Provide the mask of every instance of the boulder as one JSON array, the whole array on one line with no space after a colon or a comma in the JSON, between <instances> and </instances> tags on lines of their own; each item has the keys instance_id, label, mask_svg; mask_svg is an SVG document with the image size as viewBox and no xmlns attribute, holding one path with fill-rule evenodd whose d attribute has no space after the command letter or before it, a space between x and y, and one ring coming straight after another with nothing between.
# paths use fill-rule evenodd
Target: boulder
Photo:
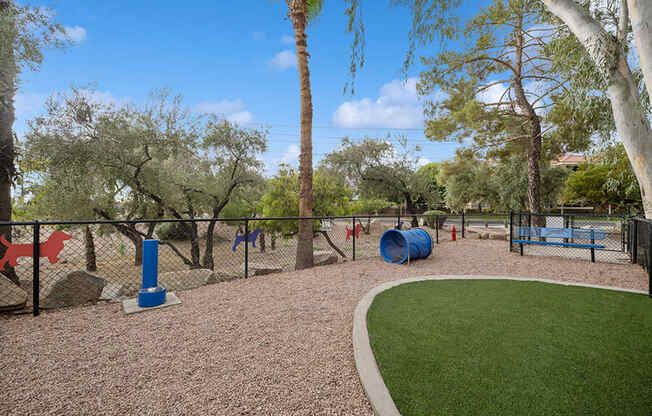
<instances>
[{"instance_id":1,"label":"boulder","mask_svg":"<svg viewBox=\"0 0 652 416\"><path fill-rule=\"evenodd\" d=\"M16 285L2 274L0 274L0 310L10 310L21 309L25 304L27 300L27 295L25 291Z\"/></svg>"},{"instance_id":2,"label":"boulder","mask_svg":"<svg viewBox=\"0 0 652 416\"><path fill-rule=\"evenodd\" d=\"M173 291L193 289L211 283L218 281L213 271L209 269L193 269L189 270L186 270L162 273L159 276L158 281L160 286L166 287L169 291Z\"/></svg>"},{"instance_id":3,"label":"boulder","mask_svg":"<svg viewBox=\"0 0 652 416\"><path fill-rule=\"evenodd\" d=\"M259 262L249 262L248 268L249 276L257 276L264 275L281 272L283 271L282 267L278 265L272 264L267 264ZM244 265L243 263L242 268L244 272Z\"/></svg>"},{"instance_id":4,"label":"boulder","mask_svg":"<svg viewBox=\"0 0 652 416\"><path fill-rule=\"evenodd\" d=\"M130 298L135 297L137 294L139 289L136 285L130 284L123 284L125 285L118 284L108 281L103 289L99 300L115 302L121 301Z\"/></svg>"},{"instance_id":5,"label":"boulder","mask_svg":"<svg viewBox=\"0 0 652 416\"><path fill-rule=\"evenodd\" d=\"M330 251L325 250L323 251L314 251L313 255L313 259L314 266L320 266L332 264L336 264L338 261L338 256L334 253Z\"/></svg>"},{"instance_id":6,"label":"boulder","mask_svg":"<svg viewBox=\"0 0 652 416\"><path fill-rule=\"evenodd\" d=\"M102 295L103 290L107 283L107 281L101 278L80 270L67 273L64 277L57 280L49 286L47 281L43 283L45 289L41 293L42 299L39 306L45 309L79 305L98 301Z\"/></svg>"}]
</instances>

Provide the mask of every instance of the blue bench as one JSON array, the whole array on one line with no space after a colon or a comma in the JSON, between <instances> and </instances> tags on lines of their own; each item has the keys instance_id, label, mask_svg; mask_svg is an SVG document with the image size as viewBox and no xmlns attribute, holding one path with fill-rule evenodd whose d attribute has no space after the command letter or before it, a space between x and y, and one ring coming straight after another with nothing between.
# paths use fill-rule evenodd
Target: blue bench
<instances>
[{"instance_id":1,"label":"blue bench","mask_svg":"<svg viewBox=\"0 0 652 416\"><path fill-rule=\"evenodd\" d=\"M607 237L605 230L595 229L554 228L544 227L517 227L516 231L517 239L511 241L520 244L520 255L523 256L523 244L555 246L575 248L583 248L590 249L591 253L591 261L595 263L595 249L605 249L604 245L595 244L595 240L603 240ZM531 240L533 237L538 239L543 238L553 238L564 239L564 242L555 242L535 240ZM568 240L576 240L590 240L590 243L580 243L568 242Z\"/></svg>"}]
</instances>

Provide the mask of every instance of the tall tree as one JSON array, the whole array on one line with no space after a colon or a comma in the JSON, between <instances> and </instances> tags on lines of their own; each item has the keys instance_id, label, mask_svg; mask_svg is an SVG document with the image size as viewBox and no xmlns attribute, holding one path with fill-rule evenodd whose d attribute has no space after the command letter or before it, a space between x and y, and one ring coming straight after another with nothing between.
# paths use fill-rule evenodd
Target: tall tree
<instances>
[{"instance_id":1,"label":"tall tree","mask_svg":"<svg viewBox=\"0 0 652 416\"><path fill-rule=\"evenodd\" d=\"M652 96L652 5L649 0L628 0L584 1L580 3L573 0L541 0L551 12L564 22L590 55L599 71L599 75L607 83L607 93L610 99L617 132L623 142L640 187L644 211L647 218L652 218L652 130L646 109ZM628 54L630 47L630 34L632 32L643 78L647 89L647 97L642 97L636 74L629 65Z\"/></svg>"},{"instance_id":2,"label":"tall tree","mask_svg":"<svg viewBox=\"0 0 652 416\"><path fill-rule=\"evenodd\" d=\"M319 14L323 6L323 0L286 0L288 6L290 19L294 28L297 60L300 84L300 133L299 178L299 216L311 217L313 210L313 202L312 179L313 174L312 157L312 122L313 114L309 67L308 62L309 54L307 50L307 38L306 29L308 22ZM296 258L296 269L308 268L313 266L313 244L312 221L303 219L299 224L298 240Z\"/></svg>"},{"instance_id":3,"label":"tall tree","mask_svg":"<svg viewBox=\"0 0 652 416\"><path fill-rule=\"evenodd\" d=\"M43 60L42 49L49 45L61 47L65 45L64 34L62 27L51 22L51 15L47 9L17 5L13 0L0 0L0 221L11 221L12 208L11 203L11 188L16 175L13 125L15 118L14 97L16 92L17 78L21 71L27 69L37 70ZM13 268L9 268L4 274L17 284L18 279ZM11 227L0 227L0 234L4 234L6 239L11 241ZM0 258L4 253L6 247L0 246Z\"/></svg>"},{"instance_id":4,"label":"tall tree","mask_svg":"<svg viewBox=\"0 0 652 416\"><path fill-rule=\"evenodd\" d=\"M204 255L202 259L196 222L180 222L181 226L190 237L191 247L189 256L181 252L171 241L161 240L190 268L213 268L213 239L216 220L231 199L241 188L261 180L262 163L258 158L266 149L266 132L239 128L224 120L199 117L183 107L179 97L171 98L165 93L154 96L154 101L143 108L127 105L117 108L92 102L84 90L73 90L73 93L49 100L47 114L31 122L26 144L26 155L44 179L46 200L59 201L61 207L69 206L69 215L99 217L103 219L130 218L159 218L166 215L179 219L193 219L208 213L209 218ZM135 264L140 264L142 240L151 236L154 231L150 226L145 232L134 225L115 223L114 227L134 244Z\"/></svg>"},{"instance_id":5,"label":"tall tree","mask_svg":"<svg viewBox=\"0 0 652 416\"><path fill-rule=\"evenodd\" d=\"M406 139L399 139L400 148L397 150L389 141L367 138L359 142L343 139L341 147L327 154L322 161L322 165L333 169L351 181L358 191L359 196L380 198L399 203L405 203L408 213L414 213L418 205L433 206L441 201L439 189L417 171L419 147L409 148ZM418 226L417 218L413 217L413 225Z\"/></svg>"},{"instance_id":6,"label":"tall tree","mask_svg":"<svg viewBox=\"0 0 652 416\"><path fill-rule=\"evenodd\" d=\"M611 102L612 115L617 133L622 139L640 186L645 215L652 218L652 130L648 116L650 107L649 97L652 92L652 28L649 23L652 18L652 3L648 0L538 0L560 20L551 22L557 29L571 33L584 48L590 57L593 66L583 73L585 83L592 83L596 90L604 89ZM394 0L392 4L405 6L411 9L413 18L410 34L411 45L405 62L407 67L412 62L416 47L428 45L439 36L442 45L457 36L450 23L458 20L453 11L462 4L463 0ZM364 65L364 28L361 12L362 0L346 0L350 32L354 33L351 58L351 70L354 75L356 67ZM565 48L555 50L556 55L579 50L569 44ZM593 99L596 95L594 91L584 96ZM630 47L633 37L635 48Z\"/></svg>"}]
</instances>

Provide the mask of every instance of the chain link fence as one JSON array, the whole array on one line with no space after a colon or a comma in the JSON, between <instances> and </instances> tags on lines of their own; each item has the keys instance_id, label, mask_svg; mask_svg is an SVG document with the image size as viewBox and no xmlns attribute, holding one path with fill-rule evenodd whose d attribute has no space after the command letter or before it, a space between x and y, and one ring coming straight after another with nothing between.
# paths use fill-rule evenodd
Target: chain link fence
<instances>
[{"instance_id":1,"label":"chain link fence","mask_svg":"<svg viewBox=\"0 0 652 416\"><path fill-rule=\"evenodd\" d=\"M124 221L34 222L0 223L0 234L7 240L0 245L0 254L6 261L0 265L0 312L37 314L42 309L54 309L104 301L115 302L136 296L141 286L142 272L142 242L147 239L159 239L159 283L172 291L188 290L214 283L293 270L296 259L298 218L240 218L234 219L156 220ZM395 227L409 228L414 225L425 226L435 242L440 234L426 225L436 221L423 215L406 216L313 217L313 251L314 265L319 266L379 256L378 243L383 231Z\"/></svg>"},{"instance_id":2,"label":"chain link fence","mask_svg":"<svg viewBox=\"0 0 652 416\"><path fill-rule=\"evenodd\" d=\"M627 263L631 261L627 248L628 240L628 225L627 218L621 215L595 214L535 214L518 212L510 214L510 250L524 255L564 257L571 259L584 259L594 262Z\"/></svg>"},{"instance_id":3,"label":"chain link fence","mask_svg":"<svg viewBox=\"0 0 652 416\"><path fill-rule=\"evenodd\" d=\"M142 242L147 239L159 239L159 283L172 291L188 290L214 283L286 271L295 270L298 222L296 218L263 218L116 221L45 222L2 223L0 229L0 312L39 314L39 309L53 309L103 301L115 302L136 296L141 286L142 272ZM622 216L552 215L535 216L525 213L502 214L417 215L334 217L313 217L313 265L318 266L379 257L379 241L382 234L391 227L405 229L420 227L428 232L434 244L463 238L509 241L510 250L528 255L555 256L590 260L592 250L596 261L624 263L631 261L632 252L638 253L637 262L650 270L650 223L641 220L627 221ZM524 234L522 230L536 227L565 228L576 230L596 230L595 249L562 245L589 243L581 233L564 236ZM549 245L515 243L521 238L531 241L563 244Z\"/></svg>"},{"instance_id":4,"label":"chain link fence","mask_svg":"<svg viewBox=\"0 0 652 416\"><path fill-rule=\"evenodd\" d=\"M649 279L649 295L652 299L652 220L640 218L632 218L628 225L628 242L627 249L631 256L632 263L640 265L647 271Z\"/></svg>"}]
</instances>

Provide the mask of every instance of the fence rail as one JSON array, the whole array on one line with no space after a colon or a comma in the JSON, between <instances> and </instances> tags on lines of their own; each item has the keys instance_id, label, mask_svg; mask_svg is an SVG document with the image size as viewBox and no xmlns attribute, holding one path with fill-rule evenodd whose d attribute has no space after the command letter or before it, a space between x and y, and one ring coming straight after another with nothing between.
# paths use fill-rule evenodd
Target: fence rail
<instances>
[{"instance_id":1,"label":"fence rail","mask_svg":"<svg viewBox=\"0 0 652 416\"><path fill-rule=\"evenodd\" d=\"M0 311L14 309L14 313L32 313L37 316L41 309L59 308L99 301L116 301L135 296L140 286L142 258L142 242L146 239L160 240L159 261L161 284L172 290L190 289L213 283L295 269L298 221L313 220L313 240L315 265L378 257L378 244L381 234L388 228L421 226L430 234L435 244L452 238L452 228L456 229L458 238L481 238L508 241L513 251L514 227L533 223L533 216L524 213L482 214L461 213L441 215L412 214L253 218L150 219L0 222L0 235L8 244L0 243ZM605 255L624 256L630 262L633 234L641 235L634 250L643 266L651 269L649 255L640 254L652 245L643 241L650 234L648 228L624 221L624 217L612 216L610 221L618 224L618 238L608 232L607 248L599 252L597 261L605 261ZM581 214L565 214L564 221L574 227L581 227L592 221L605 221L604 216ZM533 254L528 247L525 253Z\"/></svg>"},{"instance_id":2,"label":"fence rail","mask_svg":"<svg viewBox=\"0 0 652 416\"><path fill-rule=\"evenodd\" d=\"M442 216L404 214L396 215L315 216L311 217L161 219L45 221L0 222L0 235L5 237L10 248L0 243L0 258L8 258L7 264L0 264L0 310L18 309L23 313L29 310L36 316L43 309L71 306L99 300L115 301L134 296L139 288L142 262L142 242L146 239L160 240L159 259L161 283L171 290L185 290L211 283L295 269L298 221L313 221L314 264L319 265L378 256L378 238L387 228L442 224L438 229L425 227L437 243L446 219Z\"/></svg>"}]
</instances>

